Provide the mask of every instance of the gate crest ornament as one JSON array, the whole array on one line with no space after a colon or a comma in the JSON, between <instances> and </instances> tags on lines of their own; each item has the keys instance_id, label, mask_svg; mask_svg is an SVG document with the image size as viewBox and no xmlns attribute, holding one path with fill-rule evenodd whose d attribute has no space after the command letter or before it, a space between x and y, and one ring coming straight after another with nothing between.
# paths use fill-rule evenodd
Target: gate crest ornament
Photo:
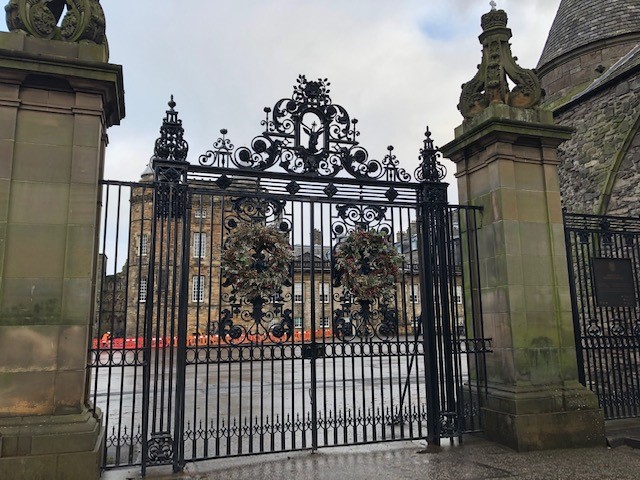
<instances>
[{"instance_id":1,"label":"gate crest ornament","mask_svg":"<svg viewBox=\"0 0 640 480\"><path fill-rule=\"evenodd\" d=\"M253 139L250 147L242 146L231 152L232 145L224 136L228 131L223 130L223 137L216 142L213 149L200 156L199 163L204 166L227 167L230 163L242 169L263 171L277 165L289 173L325 177L333 177L344 171L354 178L367 179L384 178L391 181L409 182L412 178L404 169L399 168L396 158L390 152L382 161L369 158L367 150L359 145L357 138L360 134L357 128L358 120L350 117L347 111L341 106L333 103L329 95L330 82L326 79L309 80L303 75L299 75L291 97L279 100L273 108L264 108L265 118L260 124L265 128L263 133Z\"/></svg>"},{"instance_id":2,"label":"gate crest ornament","mask_svg":"<svg viewBox=\"0 0 640 480\"><path fill-rule=\"evenodd\" d=\"M106 26L105 16L99 0L12 0L5 6L7 26L10 31L23 31L38 38L61 40L71 42L89 41L99 44L106 44L105 26ZM66 6L66 15L62 16ZM63 22L58 27L61 17Z\"/></svg>"}]
</instances>

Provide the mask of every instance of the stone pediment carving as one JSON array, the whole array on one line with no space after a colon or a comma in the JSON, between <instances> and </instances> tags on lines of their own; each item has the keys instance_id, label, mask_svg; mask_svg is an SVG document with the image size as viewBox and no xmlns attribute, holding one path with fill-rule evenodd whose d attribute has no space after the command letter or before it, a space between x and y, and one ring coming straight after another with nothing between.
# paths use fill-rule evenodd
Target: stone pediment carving
<instances>
[{"instance_id":1,"label":"stone pediment carving","mask_svg":"<svg viewBox=\"0 0 640 480\"><path fill-rule=\"evenodd\" d=\"M5 7L7 25L10 31L23 31L38 38L61 40L71 42L89 41L99 44L106 44L105 25L105 16L99 0L10 0ZM63 21L59 24L61 17Z\"/></svg>"},{"instance_id":2,"label":"stone pediment carving","mask_svg":"<svg viewBox=\"0 0 640 480\"><path fill-rule=\"evenodd\" d=\"M482 16L482 24L483 32L479 38L483 46L483 59L474 78L469 82L463 85L458 109L466 119L470 119L487 108L491 104L506 104L513 107L526 109L538 106L545 95L535 69L524 69L517 65L517 58L513 57L509 41L512 36L511 30L507 26L508 17L505 11L494 9ZM514 88L510 89L508 78L515 84Z\"/></svg>"}]
</instances>

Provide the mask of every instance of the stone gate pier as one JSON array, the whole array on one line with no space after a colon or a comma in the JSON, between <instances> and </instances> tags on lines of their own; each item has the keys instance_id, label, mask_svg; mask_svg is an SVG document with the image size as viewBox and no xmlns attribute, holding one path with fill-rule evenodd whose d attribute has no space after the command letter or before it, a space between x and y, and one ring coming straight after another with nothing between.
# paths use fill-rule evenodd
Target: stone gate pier
<instances>
[{"instance_id":1,"label":"stone gate pier","mask_svg":"<svg viewBox=\"0 0 640 480\"><path fill-rule=\"evenodd\" d=\"M572 129L554 125L552 113L538 107L543 94L536 72L516 65L508 43L511 36L505 11L495 9L482 17L483 59L476 76L463 87L459 108L466 120L456 130L456 138L442 149L444 155L456 163L461 204L483 206L482 222L478 234L484 327L486 336L493 338L494 353L487 356L488 398L484 407L486 436L520 451L553 448L604 445L603 416L595 395L579 384L566 259L556 152L557 146L571 136ZM516 85L510 89L507 77Z\"/></svg>"},{"instance_id":2,"label":"stone gate pier","mask_svg":"<svg viewBox=\"0 0 640 480\"><path fill-rule=\"evenodd\" d=\"M0 472L3 479L98 478L104 436L100 416L88 406L86 357L93 304L100 192L107 127L118 124L124 116L122 67L108 63L104 15L98 1L83 0L84 12L66 8L63 1L28 6L26 1L12 0L6 7L9 32L0 32Z\"/></svg>"}]
</instances>

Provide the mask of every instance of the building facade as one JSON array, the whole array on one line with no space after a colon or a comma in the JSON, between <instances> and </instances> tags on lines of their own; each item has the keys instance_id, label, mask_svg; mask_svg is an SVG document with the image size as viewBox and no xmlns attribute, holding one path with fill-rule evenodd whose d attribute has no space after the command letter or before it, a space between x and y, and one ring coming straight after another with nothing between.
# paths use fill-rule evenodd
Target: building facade
<instances>
[{"instance_id":1,"label":"building facade","mask_svg":"<svg viewBox=\"0 0 640 480\"><path fill-rule=\"evenodd\" d=\"M149 166L143 173L139 182L132 186L128 198L127 258L121 270L116 273L100 275L98 293L96 300L100 314L95 329L94 337L98 338L108 332L115 338L120 337L137 338L145 335L145 324L148 304L171 306L172 299L167 298L167 293L178 291L181 240L171 231L165 231L157 227L153 244L153 172ZM218 334L223 311L232 305L231 286L224 283L220 268L220 249L228 229L221 227L232 218L229 206L233 199L210 195L204 191L192 195L189 222L189 247L187 315L189 337L193 339ZM335 313L340 307L342 288L336 284L333 268L333 251L331 246L324 244L321 231L315 229L313 245L293 243L292 281L283 288L282 298L278 299L290 313L293 328L297 333L316 331L317 335L330 336L334 328ZM404 259L390 316L397 332L409 333L418 332L422 307L420 295L420 273L418 267L418 244L417 226L415 221L403 231L396 232L395 247ZM457 319L455 329L464 330L463 288L462 284L460 247L456 244L455 259L457 284L451 293L451 308ZM459 243L457 221L451 221L454 235ZM151 263L154 263L153 286L149 277ZM105 265L108 259L102 258L101 265ZM108 271L104 266L99 271Z\"/></svg>"}]
</instances>

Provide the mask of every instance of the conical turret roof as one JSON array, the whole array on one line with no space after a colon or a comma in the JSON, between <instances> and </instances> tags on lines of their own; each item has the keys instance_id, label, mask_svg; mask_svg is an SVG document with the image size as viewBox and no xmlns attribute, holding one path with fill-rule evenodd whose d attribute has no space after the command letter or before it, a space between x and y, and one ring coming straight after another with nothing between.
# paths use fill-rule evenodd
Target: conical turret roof
<instances>
[{"instance_id":1,"label":"conical turret roof","mask_svg":"<svg viewBox=\"0 0 640 480\"><path fill-rule=\"evenodd\" d=\"M640 37L640 0L562 0L551 28L549 36L538 64L538 68L559 57L580 47L585 46L597 41L636 34Z\"/></svg>"}]
</instances>

